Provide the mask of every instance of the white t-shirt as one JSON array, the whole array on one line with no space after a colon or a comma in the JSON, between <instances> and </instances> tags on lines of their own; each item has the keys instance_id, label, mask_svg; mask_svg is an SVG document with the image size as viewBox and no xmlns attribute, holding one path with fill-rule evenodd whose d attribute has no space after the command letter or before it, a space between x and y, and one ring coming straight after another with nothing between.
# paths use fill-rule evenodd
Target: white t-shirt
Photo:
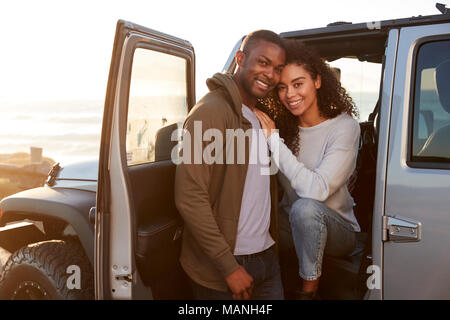
<instances>
[{"instance_id":1,"label":"white t-shirt","mask_svg":"<svg viewBox=\"0 0 450 320\"><path fill-rule=\"evenodd\" d=\"M271 207L270 186L270 176L261 174L264 168L268 170L269 166L269 153L267 144L259 122L255 114L247 106L242 105L243 116L252 124L252 137L250 146L249 163L244 188L241 206L236 243L234 251L234 255L244 255L256 253L266 250L275 243L269 232Z\"/></svg>"},{"instance_id":2,"label":"white t-shirt","mask_svg":"<svg viewBox=\"0 0 450 320\"><path fill-rule=\"evenodd\" d=\"M299 197L319 200L338 213L351 224L356 232L361 231L353 211L354 202L347 188L347 181L355 169L359 142L360 131L359 122L344 113L334 118L329 119L313 127L300 127L300 149L298 157L293 154L277 133L272 134L268 140L273 159L281 172L279 179L286 192L281 204L288 213L291 206Z\"/></svg>"}]
</instances>

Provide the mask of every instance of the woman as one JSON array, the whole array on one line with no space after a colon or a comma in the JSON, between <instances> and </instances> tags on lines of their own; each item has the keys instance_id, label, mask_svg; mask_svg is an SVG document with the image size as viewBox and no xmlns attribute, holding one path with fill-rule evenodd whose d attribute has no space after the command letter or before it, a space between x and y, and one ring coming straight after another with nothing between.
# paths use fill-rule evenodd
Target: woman
<instances>
[{"instance_id":1,"label":"woman","mask_svg":"<svg viewBox=\"0 0 450 320\"><path fill-rule=\"evenodd\" d=\"M352 252L356 243L355 232L359 232L360 228L353 212L353 200L347 189L347 183L355 168L358 148L360 130L358 122L352 116L359 116L351 99L341 86L333 71L322 59L303 44L291 41L287 45L287 62L281 74L281 81L269 98L263 99L261 108L274 118L275 122L265 113L259 110L255 112L265 132L272 157L281 172L280 181L286 193L280 205L288 215L294 244L299 262L299 275L303 280L298 299L312 299L316 297L324 253L334 256L345 256Z\"/></svg>"}]
</instances>

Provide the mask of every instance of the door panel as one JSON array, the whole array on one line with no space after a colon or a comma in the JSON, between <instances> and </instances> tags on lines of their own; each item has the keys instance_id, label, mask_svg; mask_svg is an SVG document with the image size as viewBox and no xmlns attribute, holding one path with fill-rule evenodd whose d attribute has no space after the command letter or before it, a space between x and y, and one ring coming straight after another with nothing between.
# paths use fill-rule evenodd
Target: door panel
<instances>
[{"instance_id":1,"label":"door panel","mask_svg":"<svg viewBox=\"0 0 450 320\"><path fill-rule=\"evenodd\" d=\"M175 166L170 160L145 165L130 167L131 188L136 209L137 223L136 256L137 269L145 285L151 287L154 299L190 299L188 282L178 260L181 247L181 235L183 222L177 211L174 202L174 190ZM148 183L155 180L159 183Z\"/></svg>"},{"instance_id":2,"label":"door panel","mask_svg":"<svg viewBox=\"0 0 450 320\"><path fill-rule=\"evenodd\" d=\"M118 21L105 103L100 154L99 179L97 202L96 235L96 297L100 299L112 299L152 298L151 290L145 290L143 280L136 267L137 248L142 258L151 253L153 262L151 266L157 268L162 251L153 249L166 246L172 228L180 224L173 200L173 186L175 166L168 157L173 144L168 133L182 124L189 108L194 104L195 94L194 52L192 46L186 41L124 21ZM145 245L140 247L136 244L139 230L148 235ZM176 262L173 256L170 261ZM145 292L143 296L137 292Z\"/></svg>"},{"instance_id":3,"label":"door panel","mask_svg":"<svg viewBox=\"0 0 450 320\"><path fill-rule=\"evenodd\" d=\"M450 244L450 197L450 170L444 168L445 164L435 166L411 161L421 148L424 137L432 131L426 127L426 121L420 120L421 111L430 109L429 102L424 102L425 92L435 90L432 76L440 58L429 56L426 68L420 68L421 61L420 54L424 43L436 40L437 35L448 35L443 37L449 39L450 24L404 28L400 33L390 128L389 153L387 160L387 168L385 216L400 216L421 225L421 240L412 242L394 242L391 233L404 232L402 228L385 231L383 275L383 294L385 299L450 299L450 276L449 272L450 262L448 251ZM436 103L436 115L445 114L440 105ZM443 55L443 50L433 50L436 55ZM429 74L423 73L424 69L433 69ZM443 57L444 60L450 58L450 46L447 57ZM450 124L450 114L442 117L447 117ZM412 235L415 228L409 228ZM416 130L418 124L421 130Z\"/></svg>"}]
</instances>

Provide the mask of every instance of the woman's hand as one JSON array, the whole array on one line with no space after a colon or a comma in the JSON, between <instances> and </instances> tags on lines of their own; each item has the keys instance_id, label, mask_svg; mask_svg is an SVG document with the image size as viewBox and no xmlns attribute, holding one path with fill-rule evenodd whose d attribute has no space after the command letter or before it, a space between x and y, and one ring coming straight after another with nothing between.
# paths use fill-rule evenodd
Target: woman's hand
<instances>
[{"instance_id":1,"label":"woman's hand","mask_svg":"<svg viewBox=\"0 0 450 320\"><path fill-rule=\"evenodd\" d=\"M272 133L276 132L276 127L274 121L265 113L255 108L254 112L261 124L261 126L264 131L266 138L269 138Z\"/></svg>"}]
</instances>

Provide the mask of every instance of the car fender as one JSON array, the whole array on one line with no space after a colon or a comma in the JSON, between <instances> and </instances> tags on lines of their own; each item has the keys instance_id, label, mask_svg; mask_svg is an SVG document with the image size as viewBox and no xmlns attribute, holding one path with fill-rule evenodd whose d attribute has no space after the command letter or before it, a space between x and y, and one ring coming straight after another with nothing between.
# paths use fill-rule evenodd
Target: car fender
<instances>
[{"instance_id":1,"label":"car fender","mask_svg":"<svg viewBox=\"0 0 450 320\"><path fill-rule=\"evenodd\" d=\"M96 192L78 189L68 188L53 188L45 186L28 190L14 194L0 201L0 207L2 214L0 220L0 224L4 225L9 222L18 221L25 219L36 221L42 221L48 218L55 218L67 222L75 231L92 265L94 257L94 226L89 220L89 211L95 205L96 199Z\"/></svg>"}]
</instances>

